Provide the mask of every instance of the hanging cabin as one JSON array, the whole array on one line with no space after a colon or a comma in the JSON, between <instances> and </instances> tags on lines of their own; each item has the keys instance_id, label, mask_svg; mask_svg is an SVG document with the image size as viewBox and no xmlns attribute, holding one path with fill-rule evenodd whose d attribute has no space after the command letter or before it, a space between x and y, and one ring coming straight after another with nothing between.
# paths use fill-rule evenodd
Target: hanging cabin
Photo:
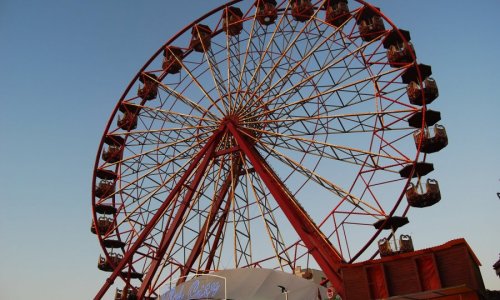
<instances>
[{"instance_id":1,"label":"hanging cabin","mask_svg":"<svg viewBox=\"0 0 500 300\"><path fill-rule=\"evenodd\" d=\"M373 8L370 6L365 6L357 13L356 18L360 36L364 42L369 42L375 40L379 38L384 34L385 30L384 22L383 21L378 8Z\"/></svg>"},{"instance_id":2,"label":"hanging cabin","mask_svg":"<svg viewBox=\"0 0 500 300\"><path fill-rule=\"evenodd\" d=\"M124 139L118 136L108 135L104 138L104 143L108 146L104 151L103 149L102 156L101 154L102 159L108 163L114 163L119 161L122 159L122 155L124 143Z\"/></svg>"},{"instance_id":3,"label":"hanging cabin","mask_svg":"<svg viewBox=\"0 0 500 300\"><path fill-rule=\"evenodd\" d=\"M390 66L394 68L399 67L406 64L414 62L416 57L414 48L410 40L411 39L410 34L408 31L400 29L392 29L383 40L383 45L385 49L387 49L386 55Z\"/></svg>"},{"instance_id":4,"label":"hanging cabin","mask_svg":"<svg viewBox=\"0 0 500 300\"><path fill-rule=\"evenodd\" d=\"M389 239L385 238L383 238L378 241L378 245L379 255L382 257L393 255L394 252L391 246Z\"/></svg>"},{"instance_id":5,"label":"hanging cabin","mask_svg":"<svg viewBox=\"0 0 500 300\"><path fill-rule=\"evenodd\" d=\"M194 25L191 32L192 36L190 43L190 48L194 49L194 51L203 53L209 50L211 46L211 43L212 31L209 26L201 24L197 24L195 25Z\"/></svg>"},{"instance_id":6,"label":"hanging cabin","mask_svg":"<svg viewBox=\"0 0 500 300\"><path fill-rule=\"evenodd\" d=\"M372 225L378 230L390 230L393 234L400 228L409 223L408 217L394 216L387 217L379 220ZM399 240L399 249L397 249L397 245L392 246L389 238L383 238L378 241L378 248L380 256L383 257L393 255L401 252L401 245L407 241L409 237L411 242L411 237L406 235L402 235ZM410 248L407 247L402 250L408 252Z\"/></svg>"},{"instance_id":7,"label":"hanging cabin","mask_svg":"<svg viewBox=\"0 0 500 300\"><path fill-rule=\"evenodd\" d=\"M428 207L433 205L437 203L441 200L441 196L438 182L433 179L427 179L426 184L426 188L425 192L420 193L417 186L410 182L410 183L405 193L409 205L413 207L423 208L424 207Z\"/></svg>"},{"instance_id":8,"label":"hanging cabin","mask_svg":"<svg viewBox=\"0 0 500 300\"><path fill-rule=\"evenodd\" d=\"M300 22L304 22L310 19L314 13L314 8L310 0L290 0L290 2L292 9L292 16L295 20Z\"/></svg>"},{"instance_id":9,"label":"hanging cabin","mask_svg":"<svg viewBox=\"0 0 500 300\"><path fill-rule=\"evenodd\" d=\"M138 118L138 114L140 110L140 107L131 103L123 102L120 106L119 110L124 114L118 119L118 120L117 124L119 128L129 131L137 128Z\"/></svg>"},{"instance_id":10,"label":"hanging cabin","mask_svg":"<svg viewBox=\"0 0 500 300\"><path fill-rule=\"evenodd\" d=\"M223 12L222 19L223 25L223 29L226 33L227 35L232 36L236 36L240 34L243 29L243 21L242 23L243 14L240 8L229 6L231 7L226 7Z\"/></svg>"},{"instance_id":11,"label":"hanging cabin","mask_svg":"<svg viewBox=\"0 0 500 300\"><path fill-rule=\"evenodd\" d=\"M326 18L325 21L330 24L336 27L340 27L347 21L351 18L351 15L349 9L347 0L330 0L325 3Z\"/></svg>"},{"instance_id":12,"label":"hanging cabin","mask_svg":"<svg viewBox=\"0 0 500 300\"><path fill-rule=\"evenodd\" d=\"M138 89L137 95L144 100L152 100L156 98L158 93L158 79L156 75L151 73L141 73L139 76L139 81L144 85Z\"/></svg>"},{"instance_id":13,"label":"hanging cabin","mask_svg":"<svg viewBox=\"0 0 500 300\"><path fill-rule=\"evenodd\" d=\"M96 177L100 179L100 181L96 188L94 192L94 196L98 198L105 199L111 196L115 191L115 186L116 174L113 172L108 170L102 169L98 169L96 172Z\"/></svg>"},{"instance_id":14,"label":"hanging cabin","mask_svg":"<svg viewBox=\"0 0 500 300\"><path fill-rule=\"evenodd\" d=\"M427 154L432 153L438 152L444 148L448 145L448 139L446 131L444 126L436 124L434 127L434 135L432 136L428 128L417 130L414 134L414 138L415 144L418 149L420 144L420 151Z\"/></svg>"},{"instance_id":15,"label":"hanging cabin","mask_svg":"<svg viewBox=\"0 0 500 300\"><path fill-rule=\"evenodd\" d=\"M117 288L115 294L115 300L137 300L137 290L132 288L125 288L122 290L121 290Z\"/></svg>"},{"instance_id":16,"label":"hanging cabin","mask_svg":"<svg viewBox=\"0 0 500 300\"><path fill-rule=\"evenodd\" d=\"M419 65L414 65L406 70L402 75L402 79L403 83L407 84L407 93L410 103L414 105L418 105L429 104L433 102L439 95L438 87L434 79L431 78L432 72L431 66L423 64L417 64Z\"/></svg>"},{"instance_id":17,"label":"hanging cabin","mask_svg":"<svg viewBox=\"0 0 500 300\"><path fill-rule=\"evenodd\" d=\"M163 70L170 74L174 74L179 73L182 68L182 64L181 63L183 56L183 52L181 48L172 46L166 46L163 51L164 61L163 59L162 68Z\"/></svg>"},{"instance_id":18,"label":"hanging cabin","mask_svg":"<svg viewBox=\"0 0 500 300\"><path fill-rule=\"evenodd\" d=\"M411 103L417 105L423 105L425 98L425 104L429 104L436 99L439 95L438 89L436 81L432 78L426 78L421 85L414 81L413 81L408 84L407 93Z\"/></svg>"},{"instance_id":19,"label":"hanging cabin","mask_svg":"<svg viewBox=\"0 0 500 300\"><path fill-rule=\"evenodd\" d=\"M95 190L95 196L99 198L107 198L111 196L115 191L115 185L113 181L105 180L101 180Z\"/></svg>"},{"instance_id":20,"label":"hanging cabin","mask_svg":"<svg viewBox=\"0 0 500 300\"><path fill-rule=\"evenodd\" d=\"M109 259L105 259L107 258L105 257L100 256L98 262L98 269L107 272L111 272L113 271L115 266L116 266L120 263L123 258L124 257L120 254L113 253L109 253Z\"/></svg>"},{"instance_id":21,"label":"hanging cabin","mask_svg":"<svg viewBox=\"0 0 500 300\"><path fill-rule=\"evenodd\" d=\"M386 238L383 238L378 241L378 248L380 257L385 257L403 253L413 252L414 248L411 236L402 234L398 240L398 247L394 249L391 245L390 239Z\"/></svg>"},{"instance_id":22,"label":"hanging cabin","mask_svg":"<svg viewBox=\"0 0 500 300\"><path fill-rule=\"evenodd\" d=\"M91 229L92 234L97 234L98 231L100 234L104 234L110 231L110 230L113 226L113 219L103 216L98 218L97 222L92 222Z\"/></svg>"},{"instance_id":23,"label":"hanging cabin","mask_svg":"<svg viewBox=\"0 0 500 300\"><path fill-rule=\"evenodd\" d=\"M414 250L413 242L411 236L409 235L402 234L399 239L399 253L404 253L413 252Z\"/></svg>"},{"instance_id":24,"label":"hanging cabin","mask_svg":"<svg viewBox=\"0 0 500 300\"><path fill-rule=\"evenodd\" d=\"M274 23L277 18L277 11L276 7L277 3L275 0L257 0L256 4L255 4L257 8L256 13L256 18L257 20L261 25L268 26Z\"/></svg>"}]
</instances>

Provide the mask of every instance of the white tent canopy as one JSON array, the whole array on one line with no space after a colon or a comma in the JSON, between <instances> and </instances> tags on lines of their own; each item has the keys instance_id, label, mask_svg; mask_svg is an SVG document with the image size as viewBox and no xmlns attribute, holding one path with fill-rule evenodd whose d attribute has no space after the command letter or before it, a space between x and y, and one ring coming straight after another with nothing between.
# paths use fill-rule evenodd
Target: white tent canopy
<instances>
[{"instance_id":1,"label":"white tent canopy","mask_svg":"<svg viewBox=\"0 0 500 300\"><path fill-rule=\"evenodd\" d=\"M241 269L225 270L195 277L184 283L176 286L174 281L171 286L167 285L161 291L160 300L175 300L208 299L263 300L301 300L305 299L318 300L327 299L327 292L325 287L318 285L313 282L291 274L279 271L266 269L247 269Z\"/></svg>"}]
</instances>

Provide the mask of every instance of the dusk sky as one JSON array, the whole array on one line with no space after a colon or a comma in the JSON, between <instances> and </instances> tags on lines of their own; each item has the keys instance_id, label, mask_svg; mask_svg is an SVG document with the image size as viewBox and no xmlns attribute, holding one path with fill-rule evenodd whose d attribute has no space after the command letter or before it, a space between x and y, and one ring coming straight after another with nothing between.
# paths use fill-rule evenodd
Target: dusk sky
<instances>
[{"instance_id":1,"label":"dusk sky","mask_svg":"<svg viewBox=\"0 0 500 300\"><path fill-rule=\"evenodd\" d=\"M0 298L5 300L28 299L91 299L108 276L95 267L101 250L96 236L90 233L92 173L97 150L108 119L125 88L143 65L167 40L193 20L225 2L204 0L164 1L98 0L72 1L0 0L0 94L2 106L0 114ZM500 48L498 18L500 2L496 0L470 1L436 0L409 1L373 0L374 4L400 28L409 30L420 62L431 65L434 77L438 83L440 96L432 105L433 109L440 111L449 136L449 147L429 157L436 168L432 176L440 181L442 201L430 208L410 210L410 223L402 230L412 236L416 249L432 247L456 238L465 238L482 264L481 272L487 289L500 290L500 281L492 268L500 254L500 201L496 194L500 189L500 105L499 92Z\"/></svg>"}]
</instances>

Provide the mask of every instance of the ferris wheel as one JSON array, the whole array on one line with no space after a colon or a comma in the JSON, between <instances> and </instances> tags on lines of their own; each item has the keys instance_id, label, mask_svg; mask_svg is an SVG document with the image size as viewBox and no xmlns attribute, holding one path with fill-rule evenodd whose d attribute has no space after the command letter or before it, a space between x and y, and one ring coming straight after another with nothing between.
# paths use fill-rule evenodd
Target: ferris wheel
<instances>
[{"instance_id":1,"label":"ferris wheel","mask_svg":"<svg viewBox=\"0 0 500 300\"><path fill-rule=\"evenodd\" d=\"M236 0L214 9L184 28L154 53L129 84L112 113L98 149L92 188L92 231L97 236L103 252L98 261L98 268L111 274L95 298L99 300L119 277L124 287L117 291L117 299L157 298L159 288L167 283L184 281L187 276L234 268L270 268L292 273L296 267L320 267L334 287L341 291L342 281L338 273L338 266L387 253L376 241L388 235L382 230L390 228L389 235L405 222L409 207L425 207L435 204L441 198L437 181L426 177L434 168L426 156L445 147L448 141L444 127L437 124L441 114L428 106L439 96L430 66L418 63L409 32L398 28L377 8L363 1L332 0L324 1L299 0L281 1L269 0L247 1Z\"/></svg>"}]
</instances>

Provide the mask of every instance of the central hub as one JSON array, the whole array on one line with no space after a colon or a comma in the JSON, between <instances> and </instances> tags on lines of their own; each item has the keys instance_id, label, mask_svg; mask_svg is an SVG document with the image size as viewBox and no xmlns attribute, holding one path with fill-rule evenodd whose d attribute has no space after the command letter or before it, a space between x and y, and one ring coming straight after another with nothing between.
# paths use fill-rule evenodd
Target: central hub
<instances>
[{"instance_id":1,"label":"central hub","mask_svg":"<svg viewBox=\"0 0 500 300\"><path fill-rule=\"evenodd\" d=\"M266 122L269 118L269 111L264 99L262 99L254 93L246 91L234 91L230 94L227 94L214 101L205 109L202 118L206 118L216 122L218 128L222 130L227 129L228 124L231 124L247 138L250 143L256 143L263 134L266 127ZM219 151L237 146L236 145L234 138L229 134L224 137L219 145ZM200 128L208 125L201 119L199 123ZM198 129L197 133L201 134L202 129Z\"/></svg>"},{"instance_id":2,"label":"central hub","mask_svg":"<svg viewBox=\"0 0 500 300\"><path fill-rule=\"evenodd\" d=\"M236 126L240 125L242 120L241 121L241 117L237 114L232 114L225 116L221 119L220 124L222 126L223 126L229 122L235 125Z\"/></svg>"}]
</instances>

